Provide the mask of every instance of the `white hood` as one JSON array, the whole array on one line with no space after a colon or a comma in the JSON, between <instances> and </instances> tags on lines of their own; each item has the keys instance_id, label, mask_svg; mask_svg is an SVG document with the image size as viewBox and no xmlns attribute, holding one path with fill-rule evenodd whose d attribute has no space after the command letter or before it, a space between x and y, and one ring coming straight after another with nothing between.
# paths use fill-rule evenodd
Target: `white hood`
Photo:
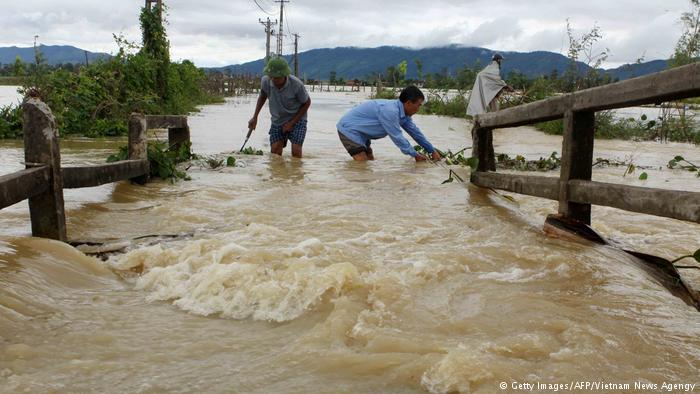
<instances>
[{"instance_id":1,"label":"white hood","mask_svg":"<svg viewBox=\"0 0 700 394\"><path fill-rule=\"evenodd\" d=\"M500 91L508 85L501 79L499 66L496 61L492 61L491 64L478 73L471 93L467 111L467 115L473 116L487 112L488 105Z\"/></svg>"}]
</instances>

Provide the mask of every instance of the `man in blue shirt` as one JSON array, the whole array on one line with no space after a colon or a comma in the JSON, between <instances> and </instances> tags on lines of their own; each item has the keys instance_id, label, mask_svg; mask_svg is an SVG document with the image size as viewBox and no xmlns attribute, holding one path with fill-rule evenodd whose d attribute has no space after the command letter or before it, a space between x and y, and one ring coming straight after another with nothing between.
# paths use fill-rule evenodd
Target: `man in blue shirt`
<instances>
[{"instance_id":1,"label":"man in blue shirt","mask_svg":"<svg viewBox=\"0 0 700 394\"><path fill-rule=\"evenodd\" d=\"M281 56L270 60L264 69L265 76L261 79L261 90L256 105L255 112L248 124L249 129L255 130L257 124L258 116L265 102L269 97L269 108L271 116L270 139L271 153L281 155L289 139L292 143L292 157L302 158L302 148L307 129L307 111L312 103L302 81L293 75L286 61Z\"/></svg>"},{"instance_id":2,"label":"man in blue shirt","mask_svg":"<svg viewBox=\"0 0 700 394\"><path fill-rule=\"evenodd\" d=\"M417 152L403 135L402 128L422 147L430 154L433 160L440 160L441 156L411 119L411 116L418 112L425 99L423 93L416 86L408 86L402 91L398 100L369 100L355 107L345 114L337 124L340 139L346 149L353 159L359 161L374 160L373 152L370 146L371 140L383 138L388 135L395 144L404 154L412 156L417 162L428 160L425 156Z\"/></svg>"}]
</instances>

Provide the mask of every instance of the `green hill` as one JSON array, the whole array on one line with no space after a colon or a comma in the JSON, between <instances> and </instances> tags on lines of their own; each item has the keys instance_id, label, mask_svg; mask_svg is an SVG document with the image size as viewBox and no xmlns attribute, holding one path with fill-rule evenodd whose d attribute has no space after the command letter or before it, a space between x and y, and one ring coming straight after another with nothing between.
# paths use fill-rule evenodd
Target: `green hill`
<instances>
[{"instance_id":1,"label":"green hill","mask_svg":"<svg viewBox=\"0 0 700 394\"><path fill-rule=\"evenodd\" d=\"M75 64L84 64L86 60L86 52L88 62L93 62L100 59L109 58L111 55L104 53L96 53L87 51L71 46L50 46L40 45L39 49L42 53L48 64L53 65L70 63ZM0 48L0 64L10 64L14 63L17 56L21 58L24 63L33 63L35 60L35 53L33 47L22 48L14 46Z\"/></svg>"},{"instance_id":2,"label":"green hill","mask_svg":"<svg viewBox=\"0 0 700 394\"><path fill-rule=\"evenodd\" d=\"M341 47L335 48L313 49L299 54L300 74L308 78L328 80L331 72L335 71L338 78L349 79L365 79L376 73L384 73L387 67L396 65L405 59L408 63L407 77L415 80L418 76L415 58L423 63L423 73L446 73L454 75L456 70L466 65L472 67L479 67L487 65L495 51L484 48L453 46L417 49L388 46L373 48ZM532 78L542 75L550 75L554 69L559 75L563 74L569 65L568 58L558 53L541 51L527 53L515 52L500 52L506 59L503 64L503 76L512 71L520 72ZM652 62L630 65L606 71L614 78L624 79L660 71L666 68L665 61L657 60ZM261 74L264 61L260 59L252 62L209 69L236 73ZM584 71L588 66L579 62L579 68ZM291 65L291 56L285 56Z\"/></svg>"}]
</instances>

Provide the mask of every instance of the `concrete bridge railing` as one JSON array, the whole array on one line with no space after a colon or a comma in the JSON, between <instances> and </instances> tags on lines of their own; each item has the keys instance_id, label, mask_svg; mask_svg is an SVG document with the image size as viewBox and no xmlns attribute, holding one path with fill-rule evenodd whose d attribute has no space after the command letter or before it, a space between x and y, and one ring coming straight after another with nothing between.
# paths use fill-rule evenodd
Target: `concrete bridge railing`
<instances>
[{"instance_id":1,"label":"concrete bridge railing","mask_svg":"<svg viewBox=\"0 0 700 394\"><path fill-rule=\"evenodd\" d=\"M472 172L471 181L475 185L559 201L558 214L547 216L544 231L560 235L572 233L600 244L610 244L589 227L591 223L591 205L607 206L629 211L700 223L700 193L684 191L639 187L591 181L596 111L621 108L700 96L700 62L655 74L577 92L477 116L474 121L472 156L479 159L477 171ZM495 173L496 167L491 131L495 128L513 127L564 118L561 166L559 178ZM669 261L652 255L625 250L671 278L672 287L680 286L682 298L700 310L700 278L697 274L697 266L676 266Z\"/></svg>"},{"instance_id":2,"label":"concrete bridge railing","mask_svg":"<svg viewBox=\"0 0 700 394\"><path fill-rule=\"evenodd\" d=\"M596 111L621 108L700 96L700 62L650 75L547 99L495 112L475 116L473 133L473 156L479 159L478 169L471 176L471 182L476 185L560 201L558 212L561 218L577 220L590 226L591 220L591 204L612 207L630 211L700 223L700 193L629 186L591 181ZM537 176L527 176L496 173L492 136L492 129L526 125L564 118L564 128L560 177L556 178Z\"/></svg>"},{"instance_id":3,"label":"concrete bridge railing","mask_svg":"<svg viewBox=\"0 0 700 394\"><path fill-rule=\"evenodd\" d=\"M128 143L129 159L114 163L75 167L61 167L58 133L54 117L49 107L38 98L28 98L22 103L25 158L26 170L0 176L0 210L28 198L33 236L67 241L63 189L90 187L130 179L143 184L148 180L150 167L147 155L147 129L168 128L170 146L176 146L191 139L186 116L162 116L146 115L135 113L130 116Z\"/></svg>"}]
</instances>

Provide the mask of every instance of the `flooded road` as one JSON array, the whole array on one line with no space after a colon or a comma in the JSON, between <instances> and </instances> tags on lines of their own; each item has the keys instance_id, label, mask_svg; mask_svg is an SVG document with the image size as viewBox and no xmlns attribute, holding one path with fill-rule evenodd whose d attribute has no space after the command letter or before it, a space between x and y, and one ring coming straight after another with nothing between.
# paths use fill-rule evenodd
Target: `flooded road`
<instances>
[{"instance_id":1,"label":"flooded road","mask_svg":"<svg viewBox=\"0 0 700 394\"><path fill-rule=\"evenodd\" d=\"M214 170L197 163L188 172L192 181L135 186L126 183L66 191L68 239L86 241L125 240L132 250L103 262L57 242L31 238L26 201L0 212L0 392L237 392L342 393L501 392L500 383L521 383L566 384L575 382L700 384L700 313L669 293L637 260L611 248L550 238L541 232L545 216L556 211L556 202L516 195L516 203L479 188L455 182L443 185L447 170L403 156L388 138L373 143L376 162L353 163L339 142L334 125L344 112L364 99L362 93L313 93L303 160L291 159L288 148L283 157L237 155L238 166ZM700 246L700 225L594 206L593 227L625 247L670 258L690 253ZM650 168L647 182L623 175L624 167L595 168L594 180L700 192L700 180L691 173L665 169L665 164L677 154L700 163L700 149L691 145L596 140L595 157L626 159ZM246 97L207 107L189 119L194 152L224 158L242 144L256 98ZM495 131L495 151L534 158L561 151L561 139L525 127ZM456 151L471 145L468 121L427 115L414 118L435 146ZM64 139L61 146L64 165L101 162L125 141ZM21 142L0 141L0 174L19 170L23 156ZM266 132L270 121L265 108L249 145L269 151Z\"/></svg>"}]
</instances>

